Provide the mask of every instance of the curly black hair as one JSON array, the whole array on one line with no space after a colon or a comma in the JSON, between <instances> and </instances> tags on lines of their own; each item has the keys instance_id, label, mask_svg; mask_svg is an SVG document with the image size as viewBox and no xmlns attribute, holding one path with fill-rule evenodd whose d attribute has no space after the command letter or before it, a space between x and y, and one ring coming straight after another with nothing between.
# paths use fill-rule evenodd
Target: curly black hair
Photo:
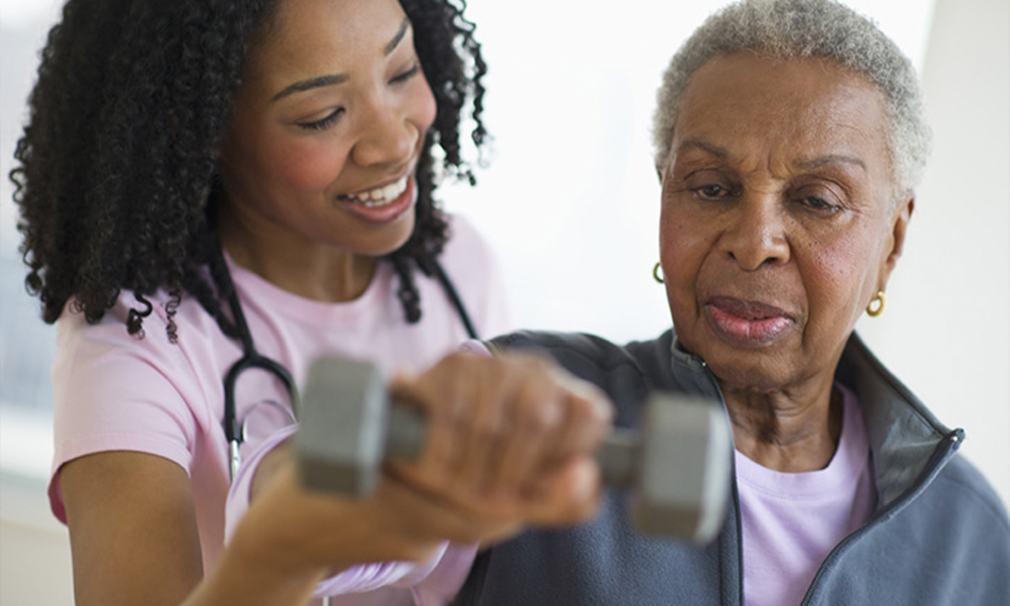
<instances>
[{"instance_id":1,"label":"curly black hair","mask_svg":"<svg viewBox=\"0 0 1010 606\"><path fill-rule=\"evenodd\" d=\"M142 336L142 320L152 309L145 296L167 289L168 338L176 340L173 316L185 293L196 298L229 336L238 335L224 304L233 288L221 255L213 211L221 194L214 151L229 122L250 38L256 28L274 15L278 0L69 0L42 53L37 82L29 100L29 119L15 150L16 166L10 174L20 212L21 252L29 270L25 285L41 300L43 320L53 324L68 302L90 322L97 323L125 289L133 291L140 307L129 312L128 332ZM412 279L415 267L428 274L447 237L447 222L433 195L438 181L450 175L474 183L473 164L463 158L460 132L468 110L473 123L470 135L479 153L487 135L482 120L485 66L472 24L464 18L465 0L399 0L412 23L417 53L437 102L436 120L427 134L417 170L418 199L414 232L402 247L383 258L392 263L400 280L399 296L409 323L420 319L419 296Z\"/></svg>"}]
</instances>

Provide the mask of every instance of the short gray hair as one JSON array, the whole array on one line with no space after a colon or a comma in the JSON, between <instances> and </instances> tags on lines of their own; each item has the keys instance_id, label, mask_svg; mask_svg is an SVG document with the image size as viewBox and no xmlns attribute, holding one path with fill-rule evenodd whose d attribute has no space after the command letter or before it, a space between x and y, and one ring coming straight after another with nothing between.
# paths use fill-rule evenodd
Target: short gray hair
<instances>
[{"instance_id":1,"label":"short gray hair","mask_svg":"<svg viewBox=\"0 0 1010 606\"><path fill-rule=\"evenodd\" d=\"M709 17L677 51L664 74L653 124L656 168L662 171L669 155L674 126L679 113L683 93L692 75L707 62L715 57L739 51L752 51L764 56L780 59L814 58L832 61L864 77L879 89L884 98L889 125L888 144L896 193L910 193L919 182L929 154L931 131L925 119L921 88L912 64L900 50L872 21L834 0L742 0L723 9Z\"/></svg>"}]
</instances>

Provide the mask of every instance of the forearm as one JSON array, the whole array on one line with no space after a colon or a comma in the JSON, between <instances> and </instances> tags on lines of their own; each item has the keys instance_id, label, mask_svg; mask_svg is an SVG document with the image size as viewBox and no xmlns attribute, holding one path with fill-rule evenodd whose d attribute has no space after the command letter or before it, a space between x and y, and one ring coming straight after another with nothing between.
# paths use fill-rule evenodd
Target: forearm
<instances>
[{"instance_id":1,"label":"forearm","mask_svg":"<svg viewBox=\"0 0 1010 606\"><path fill-rule=\"evenodd\" d=\"M326 573L324 569L295 572L262 565L242 556L236 549L226 549L214 570L207 576L181 606L216 606L222 604L242 604L248 606L296 606L306 604L312 599L314 589Z\"/></svg>"},{"instance_id":2,"label":"forearm","mask_svg":"<svg viewBox=\"0 0 1010 606\"><path fill-rule=\"evenodd\" d=\"M291 475L279 480L275 490L287 494L281 498L286 501L293 498L302 503L325 500L326 518L329 547L327 553L329 576L317 589L328 595L364 592L395 584L422 580L437 564L448 542L427 541L419 548L406 544L404 536L390 538L393 524L374 519L374 514L386 508L369 505L362 507L360 501L330 498L317 494L292 492ZM291 455L288 440L294 433L294 428L288 428L273 435L248 457L232 485L226 508L228 542L240 526L244 525L245 542L250 543L250 536L263 535L258 540L272 541L279 537L270 537L270 529L275 528L279 519L277 513L264 516L253 513L261 522L245 523L252 502L257 502L268 493L278 475L290 474ZM308 531L318 534L320 526L314 523ZM257 509L274 507L269 503L257 504ZM323 513L322 508L312 508L318 513Z\"/></svg>"}]
</instances>

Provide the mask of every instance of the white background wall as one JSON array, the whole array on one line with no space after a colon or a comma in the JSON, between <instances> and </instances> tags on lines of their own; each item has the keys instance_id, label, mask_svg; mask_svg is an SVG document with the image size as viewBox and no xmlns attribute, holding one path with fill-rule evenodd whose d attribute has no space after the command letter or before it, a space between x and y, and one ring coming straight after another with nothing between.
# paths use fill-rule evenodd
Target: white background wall
<instances>
[{"instance_id":1,"label":"white background wall","mask_svg":"<svg viewBox=\"0 0 1010 606\"><path fill-rule=\"evenodd\" d=\"M489 169L480 172L478 188L450 187L444 193L447 208L469 216L497 247L508 283L517 326L594 332L617 341L655 336L670 324L663 293L649 275L658 256L657 231L659 188L652 166L649 131L656 87L665 63L687 34L723 0L637 0L621 3L556 0L471 0L468 15L476 22L489 66L486 123L497 140ZM922 70L936 136L934 156L919 195L906 254L891 284L887 313L858 327L880 356L948 425L965 427L969 437L963 452L983 470L1005 502L1010 502L1010 266L1010 4L1005 0L935 0L916 0L851 0L848 4L876 19ZM25 456L26 448L0 448L0 533L0 604L70 604L65 532L47 517L42 487L47 454ZM2 103L25 96L31 81L31 55L9 46L11 39L41 41L56 0L0 0L1 71L5 72ZM9 188L4 177L0 190L0 243L6 251L16 242ZM0 176L7 174L18 125L3 123L0 132ZM0 408L1 444L9 444L23 434L19 418ZM48 454L49 445L33 435L29 442ZM21 85L9 86L7 76L16 71ZM10 301L0 301L0 310L11 310Z\"/></svg>"}]
</instances>

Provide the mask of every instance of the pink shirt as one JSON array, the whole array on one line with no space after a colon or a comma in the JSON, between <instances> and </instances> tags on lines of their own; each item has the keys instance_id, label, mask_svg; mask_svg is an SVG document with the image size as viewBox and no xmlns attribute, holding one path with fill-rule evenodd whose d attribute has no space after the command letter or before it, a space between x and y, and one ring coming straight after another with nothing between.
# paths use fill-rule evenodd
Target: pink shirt
<instances>
[{"instance_id":1,"label":"pink shirt","mask_svg":"<svg viewBox=\"0 0 1010 606\"><path fill-rule=\"evenodd\" d=\"M169 344L165 332L164 291L151 298L155 311L144 322L145 339L128 336L123 322L130 308L142 308L126 291L98 325L88 325L80 313L65 312L58 324L58 353L53 363L55 454L49 494L54 516L66 521L57 471L67 461L92 453L116 450L138 451L164 457L180 465L190 476L206 570L215 564L224 543L224 505L229 487L227 445L222 427L224 374L241 355L241 347L222 333L214 321L192 297L185 297L174 318L178 328L178 344ZM437 280L415 272L423 316L419 324L407 324L396 293L398 279L388 263L380 263L370 286L356 301L332 304L300 298L231 263L232 274L258 351L283 364L300 384L310 363L321 354L341 354L372 360L386 369L427 367L468 337L457 313ZM467 222L457 217L451 220L452 236L441 259L482 338L508 331L504 291L497 266L484 242ZM247 441L242 450L247 457L265 437L290 423L286 390L272 375L256 370L243 373L235 392L239 418L249 417ZM280 406L255 404L274 401Z\"/></svg>"}]
</instances>

